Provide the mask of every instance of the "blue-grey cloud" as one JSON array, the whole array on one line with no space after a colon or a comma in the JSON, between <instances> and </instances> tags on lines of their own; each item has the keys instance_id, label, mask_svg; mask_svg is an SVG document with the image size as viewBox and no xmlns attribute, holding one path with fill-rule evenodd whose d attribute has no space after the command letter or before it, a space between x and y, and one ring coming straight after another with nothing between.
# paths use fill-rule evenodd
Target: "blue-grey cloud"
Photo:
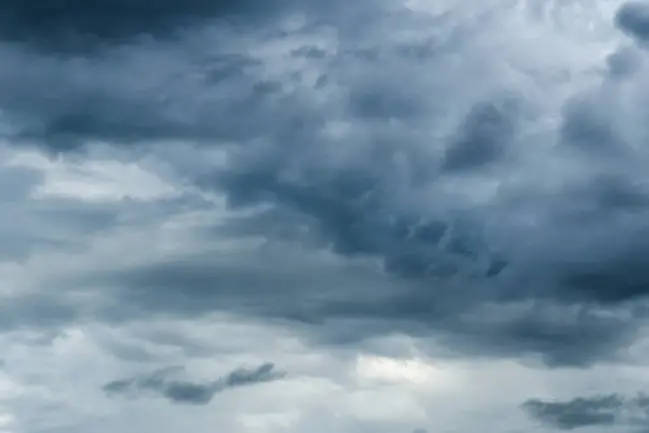
<instances>
[{"instance_id":1,"label":"blue-grey cloud","mask_svg":"<svg viewBox=\"0 0 649 433\"><path fill-rule=\"evenodd\" d=\"M493 14L479 26L459 12L430 17L389 1L307 15L292 28L271 19L262 23L241 10L240 18L256 25L253 30L230 22L191 25L173 38L115 44L94 55L56 55L10 43L0 47L12 60L0 73L0 107L7 125L2 134L17 146L35 142L58 155L96 141L138 150L165 161L178 179L205 193L225 196L229 209L246 213L220 220L199 234L207 245L212 239L261 237L270 244L295 243L309 252L328 250L344 261L367 260L380 264L376 270L352 276L297 272L287 257L276 257L273 269L255 266L261 255L221 264L208 254L188 254L115 269L108 262L101 271L81 272L65 284L78 288L101 287L115 303L92 311L104 320L123 320L161 312L189 315L225 310L238 314L294 320L320 341L345 343L390 330L435 336L466 352L540 354L551 364L581 365L616 356L642 322L649 278L645 268L649 239L646 235L649 191L645 179L647 157L642 146L646 130L627 112L642 113L644 105L627 95L629 87L642 93L643 54L640 49L621 49L603 59L597 84L569 95L550 109L532 96L548 92L548 84L530 73L515 81L504 72L516 69L515 61L503 68L497 53L476 45L485 26L502 27ZM617 28L628 32L640 25L633 5L626 5L617 13ZM102 228L115 223L120 206L93 220ZM370 325L350 331L338 325L343 320L363 320ZM217 148L225 158L216 164L207 154ZM166 147L169 142L193 144L175 152ZM175 13L191 17L196 2ZM314 2L285 6L318 10ZM74 26L75 15L66 18L56 25ZM131 20L140 33L150 24ZM119 14L109 19L130 21Z\"/></svg>"},{"instance_id":2,"label":"blue-grey cloud","mask_svg":"<svg viewBox=\"0 0 649 433\"><path fill-rule=\"evenodd\" d=\"M178 372L179 368L175 367L162 369L140 377L112 381L106 384L102 388L108 395L128 395L137 396L143 393L161 396L174 403L198 405L208 404L215 394L234 388L264 383L281 379L286 374L275 369L274 363L265 363L254 369L239 368L214 381L203 383L197 383L174 379L169 375Z\"/></svg>"},{"instance_id":3,"label":"blue-grey cloud","mask_svg":"<svg viewBox=\"0 0 649 433\"><path fill-rule=\"evenodd\" d=\"M0 7L0 40L22 44L40 51L71 54L88 53L113 45L137 43L139 38L171 39L188 28L200 26L212 22L220 24L237 24L245 27L258 26L283 16L287 13L312 10L317 7L310 1L279 0L270 5L266 2L254 0L209 0L167 1L137 0L133 1L113 0L93 0L31 1L6 1Z\"/></svg>"},{"instance_id":4,"label":"blue-grey cloud","mask_svg":"<svg viewBox=\"0 0 649 433\"><path fill-rule=\"evenodd\" d=\"M547 401L539 399L530 399L524 402L521 407L535 420L549 427L561 430L569 430L597 426L611 426L616 425L630 427L641 432L649 417L649 401L646 395L641 393L631 397L614 393L612 394L600 395L585 397L579 397L565 401Z\"/></svg>"},{"instance_id":5,"label":"blue-grey cloud","mask_svg":"<svg viewBox=\"0 0 649 433\"><path fill-rule=\"evenodd\" d=\"M631 36L638 39L640 41L645 41L649 40L649 6L645 2L631 1L624 4L618 11L615 19L618 27Z\"/></svg>"},{"instance_id":6,"label":"blue-grey cloud","mask_svg":"<svg viewBox=\"0 0 649 433\"><path fill-rule=\"evenodd\" d=\"M573 400L565 402L546 402L536 399L527 400L522 407L533 417L543 423L564 430L571 430L583 427L602 425L611 425L615 423L618 412L622 410L624 406L624 400L619 396L615 394L611 395L586 398L577 398Z\"/></svg>"}]
</instances>

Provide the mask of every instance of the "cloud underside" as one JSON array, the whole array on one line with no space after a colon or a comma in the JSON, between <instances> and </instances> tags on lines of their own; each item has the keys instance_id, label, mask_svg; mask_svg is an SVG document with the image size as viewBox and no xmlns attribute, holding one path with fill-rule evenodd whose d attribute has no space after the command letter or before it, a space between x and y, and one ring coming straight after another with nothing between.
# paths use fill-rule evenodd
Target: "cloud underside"
<instances>
[{"instance_id":1,"label":"cloud underside","mask_svg":"<svg viewBox=\"0 0 649 433\"><path fill-rule=\"evenodd\" d=\"M255 0L212 0L164 1L140 0L130 1L116 0L93 0L89 1L67 0L63 2L47 0L43 1L6 1L0 6L1 22L0 40L24 44L39 51L71 53L91 53L115 44L133 43L143 38L170 39L187 29L211 22L222 23L237 23L243 25L262 24L288 11L310 11L314 9L309 1L299 2L288 0L280 0L270 5L266 2Z\"/></svg>"},{"instance_id":2,"label":"cloud underside","mask_svg":"<svg viewBox=\"0 0 649 433\"><path fill-rule=\"evenodd\" d=\"M510 9L495 15L475 1L437 14L418 12L390 0L345 9L336 1L328 10L314 2L282 1L273 10L259 2L190 1L162 4L141 0L111 4L114 13L106 14L104 2L5 2L0 8L0 54L12 60L0 70L1 135L16 149L38 149L63 158L84 158L95 143L108 143L116 154L157 161L168 181L193 191L194 196L145 203L124 200L106 204L32 199L31 189L44 181L37 174L5 172L27 187L2 201L7 213L50 229L0 247L6 261L26 261L38 251L84 250L84 239L127 226L136 231L186 212L210 209L209 194L224 198L228 214L200 227L187 227L188 244L166 256L156 251L133 263L111 262L66 277L62 285L75 292L68 297L33 292L0 307L0 324L7 329L24 326L55 326L89 316L117 322L147 315L176 314L189 317L220 310L255 318L289 320L317 341L328 344L356 343L373 335L398 331L438 339L460 352L499 355L539 354L550 364L582 365L618 356L642 323L649 284L649 246L646 130L646 43L649 13L643 4L628 3L607 19L607 30L621 41L600 57L575 66L568 34L537 34L535 41L512 41L507 30L527 25ZM219 242L262 239L271 250L215 251ZM83 289L109 303L86 307ZM562 45L567 53L553 55L541 47ZM587 84L578 86L567 77L572 74ZM58 231L69 236L51 243ZM29 311L40 311L37 319L30 319ZM14 227L0 232L9 239Z\"/></svg>"}]
</instances>

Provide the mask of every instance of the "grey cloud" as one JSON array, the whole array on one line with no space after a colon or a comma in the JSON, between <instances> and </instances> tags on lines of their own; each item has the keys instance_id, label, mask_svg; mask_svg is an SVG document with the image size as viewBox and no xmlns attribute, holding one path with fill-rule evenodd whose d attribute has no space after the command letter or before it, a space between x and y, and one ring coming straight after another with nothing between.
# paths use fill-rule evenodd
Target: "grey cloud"
<instances>
[{"instance_id":1,"label":"grey cloud","mask_svg":"<svg viewBox=\"0 0 649 433\"><path fill-rule=\"evenodd\" d=\"M273 76L263 55L240 47L239 31L227 26L185 35L174 44L154 42L116 49L94 58L55 58L6 48L16 61L0 71L0 104L16 128L11 139L37 139L54 151L68 150L92 139L136 146L144 142L180 139L203 144L233 142L221 147L227 162L217 167L201 159L205 148L191 150L197 157L167 158L181 176L206 190L226 195L230 209L251 211L247 216L226 220L204 238L262 236L269 242L294 242L307 249L329 249L345 260L368 259L380 262L380 271L359 276L283 272L296 264L278 257L274 269L257 265L262 256L240 257L241 262L216 263L214 257L174 257L114 270L109 263L100 274L78 275L84 286L109 287L118 301L106 315L113 319L143 312L189 314L218 310L298 321L324 341L355 341L369 334L397 329L422 334L439 333L453 346L490 353L532 353L544 355L550 364L585 364L612 357L628 343L642 317L625 309L631 301L642 303L647 289L643 262L648 246L643 235L647 213L644 155L628 151L641 142L636 129L624 127L622 84L636 75L610 73L602 85L569 99L559 131L544 131L540 139L526 131L544 108L526 98L526 86L511 83L498 68L490 69L494 54L472 45L476 32L448 18L418 20L411 12L383 9L380 2L373 5L360 26L342 18L332 47L315 48L309 43L285 48L280 76ZM367 327L341 330L337 320L368 321ZM420 31L411 42L382 37ZM268 36L290 46L288 35ZM546 92L545 84L533 82L531 90ZM309 37L310 28L296 31L292 36ZM431 29L448 31L452 36L430 34ZM562 145L548 151L557 134ZM499 323L499 313L517 309ZM327 81L306 79L311 72ZM210 45L217 35L225 43Z\"/></svg>"},{"instance_id":2,"label":"grey cloud","mask_svg":"<svg viewBox=\"0 0 649 433\"><path fill-rule=\"evenodd\" d=\"M456 336L463 336L458 342L448 341L450 347L458 347L469 353L477 354L484 353L496 356L507 354L511 356L538 356L544 364L551 367L572 366L586 366L599 361L623 358L620 354L635 339L637 319L621 312L584 306L573 306L535 300L527 303L493 305L485 311L479 308L469 311L470 316L450 322L445 328L455 330Z\"/></svg>"},{"instance_id":3,"label":"grey cloud","mask_svg":"<svg viewBox=\"0 0 649 433\"><path fill-rule=\"evenodd\" d=\"M610 425L615 423L617 414L623 407L624 403L621 397L615 394L613 395L602 396L587 398L577 398L573 400L565 402L546 402L536 399L527 400L522 407L534 418L550 426L565 430L570 430L582 427L597 425Z\"/></svg>"},{"instance_id":4,"label":"grey cloud","mask_svg":"<svg viewBox=\"0 0 649 433\"><path fill-rule=\"evenodd\" d=\"M26 1L10 0L0 4L0 41L17 44L30 50L48 54L52 53L71 56L100 54L105 50L115 46L136 45L144 41L155 39L167 42L174 42L190 31L211 26L235 26L244 32L267 31L282 34L282 30L275 28L275 24L283 18L296 14L303 14L315 25L320 24L337 25L345 21L356 21L361 19L365 9L344 1L334 0L325 7L316 0L278 0L271 3L259 0L189 0L180 2L171 0L158 1L152 0L98 0ZM386 0L380 0L377 4L386 3Z\"/></svg>"},{"instance_id":5,"label":"grey cloud","mask_svg":"<svg viewBox=\"0 0 649 433\"><path fill-rule=\"evenodd\" d=\"M174 403L198 405L204 405L209 403L215 394L231 389L244 386L249 386L278 380L285 376L283 372L276 370L273 363L265 363L253 369L240 368L229 373L225 376L213 381L205 383L195 383L183 380L178 380L170 377L183 368L173 367L164 369L139 377L112 381L106 384L101 388L109 395L125 395L138 396L143 393L161 396Z\"/></svg>"},{"instance_id":6,"label":"grey cloud","mask_svg":"<svg viewBox=\"0 0 649 433\"><path fill-rule=\"evenodd\" d=\"M176 200L154 200L150 202L138 200L130 200L98 202L89 202L79 199L53 196L47 197L34 197L27 195L21 200L7 201L0 204L0 209L5 217L0 225L0 261L23 263L35 253L45 254L55 252L79 253L86 250L93 237L104 234L119 227L139 227L150 223L163 215L168 216L170 209L182 204L183 198ZM195 200L185 197L193 206L201 206ZM20 183L15 183L16 191L21 187Z\"/></svg>"},{"instance_id":7,"label":"grey cloud","mask_svg":"<svg viewBox=\"0 0 649 433\"><path fill-rule=\"evenodd\" d=\"M630 397L619 394L612 394L583 397L579 397L566 401L546 401L538 399L529 399L520 406L534 419L547 426L562 430L571 430L595 426L607 426L616 425L629 427L640 432L649 420L649 404L645 394L640 393L635 396Z\"/></svg>"},{"instance_id":8,"label":"grey cloud","mask_svg":"<svg viewBox=\"0 0 649 433\"><path fill-rule=\"evenodd\" d=\"M501 160L516 134L517 118L521 110L516 107L516 101L503 100L505 101L491 101L487 103L479 103L473 106L460 127L458 133L459 137L450 145L446 152L444 160L444 169L451 171L462 171L475 170Z\"/></svg>"},{"instance_id":9,"label":"grey cloud","mask_svg":"<svg viewBox=\"0 0 649 433\"><path fill-rule=\"evenodd\" d=\"M4 215L0 227L0 262L7 261L22 262L31 256L34 250L47 251L79 248L84 242L82 238L115 225L119 211L117 207L109 205L82 203L74 200L45 198L37 198L33 196L37 188L43 184L44 178L42 171L21 167L0 167L0 212Z\"/></svg>"},{"instance_id":10,"label":"grey cloud","mask_svg":"<svg viewBox=\"0 0 649 433\"><path fill-rule=\"evenodd\" d=\"M137 37L151 37L168 40L189 28L204 25L214 20L219 24L238 24L252 27L269 21L289 11L308 9L303 6L311 3L288 0L279 0L270 5L266 2L255 0L206 0L168 1L142 0L129 1L121 0L109 0L17 1L9 0L0 5L0 40L23 43L44 52L84 53L115 44L138 43Z\"/></svg>"},{"instance_id":11,"label":"grey cloud","mask_svg":"<svg viewBox=\"0 0 649 433\"><path fill-rule=\"evenodd\" d=\"M191 314L220 309L251 315L295 320L320 341L344 343L395 328L424 335L433 331L462 352L540 354L549 365L583 365L613 357L631 340L641 317L625 310L625 302L645 296L642 262L644 247L637 234L647 210L645 186L634 182L633 172L606 174L609 165L628 157L623 151L615 158L595 158L588 152L596 138L606 150L621 141L615 129L603 136L601 122L611 108L603 103L594 104L576 97L564 113L560 157L575 164L567 170L557 165L556 185L549 189L540 181L519 178L536 165L553 163L530 155L538 144L525 135L525 125L535 120L535 101L526 101L516 89L481 90L480 96L463 92L465 76L451 82L444 58L455 49L472 54L464 39L425 42L426 55L404 53L404 43L385 41L383 46L363 48L363 32L344 34L337 52L313 54L309 44L303 51L287 50L287 54L318 65L318 73L326 73L329 81L323 90L301 87L288 91L274 84L258 89L270 103L246 103L245 122L212 126L206 135L236 138L240 143L225 148L227 165L195 174L190 166L182 169L203 188L225 194L232 209L266 209L225 221L208 236L263 236L271 242L296 242L308 248L329 249L341 257L377 259L382 265L381 273L353 278L316 274L282 273L234 262L223 264L196 257L183 257L101 275L82 276L84 283L112 287L128 307L110 314L173 312ZM485 205L455 190L459 182L476 191L493 178L501 184ZM227 118L237 88L212 106ZM441 107L456 100L462 108L450 122ZM350 320L371 323L353 330L345 329L331 322ZM348 126L336 137L327 135L332 119ZM605 102L608 94L594 88L591 98ZM276 270L297 265L277 259ZM241 259L245 262L268 260L256 256ZM582 157L565 149L586 149ZM411 22L395 20L395 30ZM635 264L625 262L625 257L635 257ZM532 214L534 226L524 222ZM439 72L430 80L430 68ZM246 68L257 66L243 59ZM438 129L447 132L435 139Z\"/></svg>"},{"instance_id":12,"label":"grey cloud","mask_svg":"<svg viewBox=\"0 0 649 433\"><path fill-rule=\"evenodd\" d=\"M233 320L289 327L298 339L327 351L352 355L383 343L381 336L405 333L425 349L441 345L453 355L541 360L547 367L586 367L599 362L624 360L647 319L649 236L649 153L646 149L647 55L644 8L630 3L619 9L615 25L634 39L588 70L594 85L582 90L579 55L569 56L573 45L560 41L578 25L561 15L577 3L550 2L547 17L567 23L551 40L540 37L547 20L534 23L534 37L511 38L510 29L525 23L528 11L500 11L501 2L436 2L453 10L433 18L391 0L366 2L280 0L276 2L156 2L117 3L109 16L98 1L60 3L77 9L50 14L51 21L37 23L48 3L0 4L0 91L1 137L17 147L35 144L52 153L85 158L82 148L103 141L163 166L165 180L227 199L227 211L198 196L143 203L133 199L107 204L60 198L35 199L31 194L44 180L39 172L0 169L0 261L23 261L23 266L6 266L10 294L0 302L0 330L52 333L79 323L125 328L171 320L209 322L215 313ZM113 397L154 398L179 404L204 405L231 389L280 379L284 374L268 364L234 371L213 380L191 380L175 368L107 382L102 391ZM533 420L553 429L646 425L645 400L615 394L562 401L531 399L522 405ZM90 329L82 334L115 356L107 360L139 363L215 354L185 339L194 333L178 325L178 335L159 335L157 351L138 340L100 342ZM356 431L406 431L426 422L394 425L376 418L347 428ZM559 44L568 66L545 51ZM571 77L555 87L550 74L561 76L565 67ZM228 351L249 349L237 335ZM139 232L151 233L151 242L133 242ZM344 431L335 423L318 425L321 430ZM289 25L278 18L304 11ZM309 430L310 416L291 428ZM366 393L352 399L361 406Z\"/></svg>"},{"instance_id":13,"label":"grey cloud","mask_svg":"<svg viewBox=\"0 0 649 433\"><path fill-rule=\"evenodd\" d=\"M82 1L68 0L63 2L41 1L11 1L3 2L0 12L2 16L2 32L0 36L6 40L37 42L41 44L57 42L78 43L87 42L93 38L117 38L140 33L156 32L173 24L181 25L190 18L200 18L201 16L221 11L225 12L234 7L234 2L225 1L193 0L182 2L158 2L145 0L132 2L116 1Z\"/></svg>"},{"instance_id":14,"label":"grey cloud","mask_svg":"<svg viewBox=\"0 0 649 433\"><path fill-rule=\"evenodd\" d=\"M47 142L47 147L57 152L78 148L88 140L107 140L125 143L152 140L177 140L181 139L204 140L244 138L255 131L247 132L240 111L247 107L263 113L271 102L263 94L252 90L257 80L247 72L255 66L255 61L247 56L213 55L208 63L203 57L193 58L190 50L187 55L162 47L162 53L152 54L145 49L131 49L98 59L63 59L38 56L4 47L6 54L13 58L12 68L4 69L0 77L0 85L3 89L0 103L13 127L9 134L14 140ZM136 78L151 67L155 68L146 84ZM200 104L192 102L198 93L204 94ZM213 122L220 112L223 117L222 122ZM249 111L249 121L255 116ZM263 121L256 128L265 127Z\"/></svg>"},{"instance_id":15,"label":"grey cloud","mask_svg":"<svg viewBox=\"0 0 649 433\"><path fill-rule=\"evenodd\" d=\"M14 141L36 141L55 151L75 149L87 141L108 141L122 143L187 140L211 143L227 141L246 142L270 138L277 141L302 140L295 135L299 128L310 129L313 134L331 114L336 102L316 103L322 84L315 89L308 83L284 88L276 78L266 77L264 58L245 39L252 38L262 46L269 41L281 42L291 36L310 35L327 26L361 29L388 12L384 8L385 1L373 2L369 12L344 2L335 2L324 9L312 0L274 2L272 7L253 0L249 8L241 2L191 0L185 4L176 3L154 7L159 14L181 15L184 9L222 7L260 12L261 16L274 15L261 13L263 9L309 11L307 24L288 35L276 34L273 22L242 28L227 22L205 27L187 26L184 32L172 41L144 39L127 45L110 46L95 56L61 56L25 50L20 46L8 44L0 45L2 56L13 59L0 74L0 107L3 112L3 121L10 126L3 134ZM359 115L368 110L378 110L373 101L388 101L387 109L393 110L391 101L403 101L403 115L409 115L409 105L415 108L424 101L418 94L402 96L403 86L393 86L389 96L385 80L374 80L364 90L357 86L350 89ZM61 20L91 26L94 8L108 5L94 1L67 14L61 12ZM138 23L120 15L139 10L119 3L117 10L109 14L97 13L102 19ZM44 5L9 2L6 7L20 9L19 16L28 15ZM327 76L326 71L344 60L340 55L333 59L325 59L322 77ZM156 2L139 1L149 8ZM46 21L52 25L62 24L53 19ZM49 42L56 38L44 31ZM366 11L371 19L361 20ZM143 14L155 20L157 14ZM299 76L301 71L296 69L292 76ZM308 56L314 62L322 59Z\"/></svg>"},{"instance_id":16,"label":"grey cloud","mask_svg":"<svg viewBox=\"0 0 649 433\"><path fill-rule=\"evenodd\" d=\"M645 41L649 40L649 5L643 2L635 1L631 1L622 5L616 14L615 21L619 28L633 37L641 41Z\"/></svg>"},{"instance_id":17,"label":"grey cloud","mask_svg":"<svg viewBox=\"0 0 649 433\"><path fill-rule=\"evenodd\" d=\"M512 286L512 294L499 296L499 284L461 279L454 282L440 279L434 287L430 282L390 277L381 272L360 267L337 267L319 266L285 250L274 253L272 248L266 253L230 257L226 262L190 257L162 262L153 266L137 266L126 272L107 272L102 276L95 272L80 281L76 279L67 283L86 287L95 285L117 296L116 309L99 309L107 320L127 320L131 317L165 316L199 317L217 310L253 317L285 321L313 341L320 344L355 345L368 338L392 332L403 332L425 339L431 336L459 353L493 356L539 357L549 366L583 366L602 360L623 357L623 348L633 340L641 312L629 316L623 307L618 308L563 304L530 285L522 293L518 284Z\"/></svg>"},{"instance_id":18,"label":"grey cloud","mask_svg":"<svg viewBox=\"0 0 649 433\"><path fill-rule=\"evenodd\" d=\"M605 103L598 94L589 94L576 97L567 104L563 116L564 120L561 132L562 141L564 145L583 150L588 156L604 155L609 156L619 156L625 149L626 144L609 116Z\"/></svg>"},{"instance_id":19,"label":"grey cloud","mask_svg":"<svg viewBox=\"0 0 649 433\"><path fill-rule=\"evenodd\" d=\"M632 74L641 68L644 55L638 51L636 47L624 47L614 52L607 57L607 66L612 77L622 79Z\"/></svg>"}]
</instances>

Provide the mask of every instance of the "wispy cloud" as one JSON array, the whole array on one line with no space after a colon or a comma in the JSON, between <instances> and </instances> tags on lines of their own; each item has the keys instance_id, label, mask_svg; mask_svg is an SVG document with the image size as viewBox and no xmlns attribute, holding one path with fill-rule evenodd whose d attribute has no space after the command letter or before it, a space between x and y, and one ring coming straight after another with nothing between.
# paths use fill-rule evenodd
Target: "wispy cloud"
<instances>
[{"instance_id":1,"label":"wispy cloud","mask_svg":"<svg viewBox=\"0 0 649 433\"><path fill-rule=\"evenodd\" d=\"M159 395L175 403L201 405L209 403L215 394L231 389L274 381L283 378L286 373L276 370L273 363L266 363L254 369L239 368L216 380L204 383L197 383L175 379L171 376L183 368L173 367L155 371L149 374L133 378L112 381L104 385L102 389L109 395L126 395L137 396L144 394Z\"/></svg>"}]
</instances>

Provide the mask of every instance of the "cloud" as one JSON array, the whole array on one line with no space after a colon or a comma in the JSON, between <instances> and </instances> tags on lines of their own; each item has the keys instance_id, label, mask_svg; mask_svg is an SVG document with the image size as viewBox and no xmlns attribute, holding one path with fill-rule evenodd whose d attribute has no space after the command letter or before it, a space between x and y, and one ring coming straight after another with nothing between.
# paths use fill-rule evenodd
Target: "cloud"
<instances>
[{"instance_id":1,"label":"cloud","mask_svg":"<svg viewBox=\"0 0 649 433\"><path fill-rule=\"evenodd\" d=\"M564 430L570 430L583 427L602 425L611 425L615 423L617 412L621 410L623 406L623 401L619 396L615 395L587 398L579 398L566 402L545 402L534 399L526 401L523 405L524 409L529 412L531 416L537 419L543 423Z\"/></svg>"},{"instance_id":2,"label":"cloud","mask_svg":"<svg viewBox=\"0 0 649 433\"><path fill-rule=\"evenodd\" d=\"M142 393L152 393L163 397L175 403L199 405L208 404L215 394L234 388L253 385L281 379L285 373L276 370L273 363L265 363L254 369L240 368L229 373L225 376L214 381L203 383L196 383L180 380L174 380L168 376L178 371L178 368L167 368L136 378L116 380L105 384L102 388L108 395L116 395L123 394L136 396Z\"/></svg>"},{"instance_id":3,"label":"cloud","mask_svg":"<svg viewBox=\"0 0 649 433\"><path fill-rule=\"evenodd\" d=\"M212 21L219 23L235 22L247 25L271 21L289 11L302 10L304 5L300 2L281 0L271 7L261 1L253 0L234 1L228 0L189 0L184 2L140 0L130 2L103 0L80 1L76 0L66 0L57 2L21 1L6 1L0 8L2 29L0 39L4 41L23 43L45 52L82 53L112 45L137 42L137 38L148 37L168 39L179 34L185 29L203 25Z\"/></svg>"},{"instance_id":4,"label":"cloud","mask_svg":"<svg viewBox=\"0 0 649 433\"><path fill-rule=\"evenodd\" d=\"M3 2L0 10L0 184L0 351L5 362L0 370L0 431L101 433L146 431L325 432L453 431L520 432L536 428L636 429L646 423L646 409L633 390L645 388L649 238L648 60L643 27L644 5L617 0L479 1L382 0L366 2L300 0L260 1L112 2L86 1ZM262 360L272 359L292 373L287 376ZM159 365L183 365L185 369L155 370ZM219 399L218 412L204 406Z\"/></svg>"},{"instance_id":5,"label":"cloud","mask_svg":"<svg viewBox=\"0 0 649 433\"><path fill-rule=\"evenodd\" d=\"M520 109L516 107L516 101L495 101L483 104L478 103L471 108L459 130L460 137L449 146L445 156L443 169L454 171L475 170L494 162L498 162L504 155L502 155L511 144L511 140L515 137L516 124Z\"/></svg>"},{"instance_id":6,"label":"cloud","mask_svg":"<svg viewBox=\"0 0 649 433\"><path fill-rule=\"evenodd\" d=\"M640 41L647 41L649 38L649 6L645 3L634 1L623 4L616 14L615 21L618 27L626 33Z\"/></svg>"},{"instance_id":7,"label":"cloud","mask_svg":"<svg viewBox=\"0 0 649 433\"><path fill-rule=\"evenodd\" d=\"M85 198L54 200L74 208L61 221L74 221L73 213L107 212L88 237L116 231L132 215L156 237L174 220L198 213L210 223L184 222L182 248L146 251L123 245L138 260L121 261L122 253L62 277L61 285L98 297L100 306L61 301L62 318L90 315L109 321L128 321L141 316L207 314L215 310L297 323L314 341L351 344L390 331L434 336L463 353L486 353L492 356L539 355L550 365L582 365L618 357L644 320L640 308L646 295L644 268L647 194L641 123L627 113L641 113L642 77L646 67L641 49L591 45L589 49L601 56L581 57L569 34L539 31L534 41L513 42L507 29L528 29L527 21L510 8L490 13L473 3L465 8L427 12L387 1L345 14L310 15L287 22L274 21L251 32L231 23L192 25L174 39L139 40L127 45L113 44L96 55L54 55L12 44L1 47L13 60L0 74L0 104L8 127L4 136L18 146L37 144L60 158L81 158L98 143L108 143L121 158L154 161L164 180L193 190L191 198L87 205ZM253 239L274 252L220 250L223 243L245 244ZM613 13L596 21L615 32ZM204 197L227 201L225 210ZM346 321L365 324L348 330ZM543 49L561 44L563 52ZM578 78L566 83L566 72ZM571 12L558 7L557 16Z\"/></svg>"},{"instance_id":8,"label":"cloud","mask_svg":"<svg viewBox=\"0 0 649 433\"><path fill-rule=\"evenodd\" d=\"M545 401L537 399L529 399L521 406L531 417L548 426L563 430L572 430L585 427L621 425L638 426L645 425L649 415L646 395L642 394L629 398L616 394L587 397L578 397L569 401Z\"/></svg>"}]
</instances>

